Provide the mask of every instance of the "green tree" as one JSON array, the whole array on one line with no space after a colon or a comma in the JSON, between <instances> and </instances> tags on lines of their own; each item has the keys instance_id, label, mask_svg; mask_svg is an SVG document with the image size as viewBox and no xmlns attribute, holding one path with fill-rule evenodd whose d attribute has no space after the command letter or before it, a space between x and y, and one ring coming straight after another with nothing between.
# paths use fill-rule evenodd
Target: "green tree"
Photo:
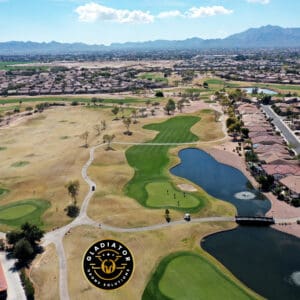
<instances>
[{"instance_id":1,"label":"green tree","mask_svg":"<svg viewBox=\"0 0 300 300\"><path fill-rule=\"evenodd\" d=\"M88 139L89 133L90 132L86 131L84 133L80 135L80 138L84 140L85 141L85 145L84 145L87 149L88 145Z\"/></svg>"},{"instance_id":2,"label":"green tree","mask_svg":"<svg viewBox=\"0 0 300 300\"><path fill-rule=\"evenodd\" d=\"M231 125L236 123L237 119L234 117L229 117L226 121L226 125L228 129Z\"/></svg>"},{"instance_id":3,"label":"green tree","mask_svg":"<svg viewBox=\"0 0 300 300\"><path fill-rule=\"evenodd\" d=\"M66 189L67 187L68 193L71 197L73 201L73 204L76 205L77 201L77 197L79 192L80 184L78 180L73 180L75 181L70 181L65 185Z\"/></svg>"},{"instance_id":4,"label":"green tree","mask_svg":"<svg viewBox=\"0 0 300 300\"><path fill-rule=\"evenodd\" d=\"M165 112L166 111L169 116L170 114L170 112L174 112L176 108L176 107L175 103L173 99L169 99L165 107L164 108Z\"/></svg>"},{"instance_id":5,"label":"green tree","mask_svg":"<svg viewBox=\"0 0 300 300\"><path fill-rule=\"evenodd\" d=\"M158 109L160 105L160 103L158 102L154 102L152 105L156 108L154 109Z\"/></svg>"},{"instance_id":6,"label":"green tree","mask_svg":"<svg viewBox=\"0 0 300 300\"><path fill-rule=\"evenodd\" d=\"M184 101L183 100L179 100L177 103L177 108L182 114L182 112L184 105Z\"/></svg>"},{"instance_id":7,"label":"green tree","mask_svg":"<svg viewBox=\"0 0 300 300\"><path fill-rule=\"evenodd\" d=\"M36 245L37 242L40 242L44 234L44 231L38 228L36 225L26 222L21 226L22 234L23 232L23 237L28 241L29 241L32 246Z\"/></svg>"},{"instance_id":8,"label":"green tree","mask_svg":"<svg viewBox=\"0 0 300 300\"><path fill-rule=\"evenodd\" d=\"M266 192L270 191L270 189L272 186L274 182L274 177L270 175L261 175L257 177L258 184L259 182L262 190L262 191Z\"/></svg>"},{"instance_id":9,"label":"green tree","mask_svg":"<svg viewBox=\"0 0 300 300\"><path fill-rule=\"evenodd\" d=\"M106 130L107 126L106 121L105 120L101 120L100 125L101 123L101 131L102 131Z\"/></svg>"},{"instance_id":10,"label":"green tree","mask_svg":"<svg viewBox=\"0 0 300 300\"><path fill-rule=\"evenodd\" d=\"M164 97L164 93L162 91L158 91L155 93L155 97Z\"/></svg>"},{"instance_id":11,"label":"green tree","mask_svg":"<svg viewBox=\"0 0 300 300\"><path fill-rule=\"evenodd\" d=\"M129 118L124 118L123 121L124 126L125 124L126 130L125 134L130 135L131 133L129 129L132 122L131 118L127 117Z\"/></svg>"},{"instance_id":12,"label":"green tree","mask_svg":"<svg viewBox=\"0 0 300 300\"><path fill-rule=\"evenodd\" d=\"M138 112L136 108L133 108L131 112L132 114L132 116L134 119L133 123L136 124L137 122L137 114Z\"/></svg>"},{"instance_id":13,"label":"green tree","mask_svg":"<svg viewBox=\"0 0 300 300\"><path fill-rule=\"evenodd\" d=\"M169 209L166 209L165 212L165 218L168 223L172 220L171 219Z\"/></svg>"},{"instance_id":14,"label":"green tree","mask_svg":"<svg viewBox=\"0 0 300 300\"><path fill-rule=\"evenodd\" d=\"M111 135L107 134L103 136L103 142L106 143L107 143L106 151L107 150L111 150L112 148L111 149L111 144L113 140L115 137L115 135L113 134Z\"/></svg>"},{"instance_id":15,"label":"green tree","mask_svg":"<svg viewBox=\"0 0 300 300\"><path fill-rule=\"evenodd\" d=\"M19 231L11 231L6 234L6 239L8 243L9 244L13 245L15 244L23 237L21 232Z\"/></svg>"},{"instance_id":16,"label":"green tree","mask_svg":"<svg viewBox=\"0 0 300 300\"><path fill-rule=\"evenodd\" d=\"M272 96L270 95L266 95L264 94L261 99L262 104L267 105L269 105L270 104L272 100Z\"/></svg>"},{"instance_id":17,"label":"green tree","mask_svg":"<svg viewBox=\"0 0 300 300\"><path fill-rule=\"evenodd\" d=\"M242 129L241 127L241 132L244 138L248 138L249 130L248 128L243 127Z\"/></svg>"},{"instance_id":18,"label":"green tree","mask_svg":"<svg viewBox=\"0 0 300 300\"><path fill-rule=\"evenodd\" d=\"M94 128L96 132L96 136L100 136L101 134L101 125L100 124L96 124L94 127Z\"/></svg>"},{"instance_id":19,"label":"green tree","mask_svg":"<svg viewBox=\"0 0 300 300\"><path fill-rule=\"evenodd\" d=\"M13 251L13 256L20 261L25 262L33 258L34 251L32 246L29 241L23 238L22 237L15 245Z\"/></svg>"},{"instance_id":20,"label":"green tree","mask_svg":"<svg viewBox=\"0 0 300 300\"><path fill-rule=\"evenodd\" d=\"M71 204L72 205L68 205L66 209L67 213L68 216L72 218L74 218L78 216L79 212L79 207L77 205Z\"/></svg>"},{"instance_id":21,"label":"green tree","mask_svg":"<svg viewBox=\"0 0 300 300\"><path fill-rule=\"evenodd\" d=\"M117 116L119 112L120 108L118 106L114 106L111 111L115 116L114 120L118 120L118 117Z\"/></svg>"},{"instance_id":22,"label":"green tree","mask_svg":"<svg viewBox=\"0 0 300 300\"><path fill-rule=\"evenodd\" d=\"M148 101L147 99L145 103L147 107L149 107L151 103L151 100L149 98Z\"/></svg>"}]
</instances>

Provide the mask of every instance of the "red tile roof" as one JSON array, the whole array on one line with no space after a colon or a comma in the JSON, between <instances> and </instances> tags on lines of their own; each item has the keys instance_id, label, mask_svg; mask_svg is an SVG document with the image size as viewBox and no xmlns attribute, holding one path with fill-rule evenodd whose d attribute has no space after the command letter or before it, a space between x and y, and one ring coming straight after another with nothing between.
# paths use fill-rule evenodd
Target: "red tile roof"
<instances>
[{"instance_id":1,"label":"red tile roof","mask_svg":"<svg viewBox=\"0 0 300 300\"><path fill-rule=\"evenodd\" d=\"M262 167L264 170L268 175L273 175L277 174L282 175L291 175L300 176L300 166L296 165L283 165L273 164L270 164L266 165L262 165Z\"/></svg>"},{"instance_id":2,"label":"red tile roof","mask_svg":"<svg viewBox=\"0 0 300 300\"><path fill-rule=\"evenodd\" d=\"M267 145L278 144L283 144L283 140L282 138L278 136L273 136L269 135L265 134L267 135L263 135L255 137L252 138L252 143L255 144L259 144L259 143Z\"/></svg>"},{"instance_id":3,"label":"red tile roof","mask_svg":"<svg viewBox=\"0 0 300 300\"><path fill-rule=\"evenodd\" d=\"M281 179L280 182L287 187L292 191L298 194L300 194L300 176L295 176L291 175Z\"/></svg>"}]
</instances>

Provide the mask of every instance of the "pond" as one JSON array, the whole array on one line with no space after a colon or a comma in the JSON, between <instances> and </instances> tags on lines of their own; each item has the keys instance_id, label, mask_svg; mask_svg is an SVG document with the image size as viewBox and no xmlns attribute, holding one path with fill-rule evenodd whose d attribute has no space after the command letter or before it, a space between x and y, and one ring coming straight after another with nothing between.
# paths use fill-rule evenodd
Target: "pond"
<instances>
[{"instance_id":1,"label":"pond","mask_svg":"<svg viewBox=\"0 0 300 300\"><path fill-rule=\"evenodd\" d=\"M252 187L250 183L243 173L237 169L218 162L209 154L201 150L194 148L188 148L179 152L181 163L170 170L173 175L186 178L200 186L208 193L216 198L224 200L229 202L236 206L239 215L248 216L262 216L270 209L271 205L269 201L260 193Z\"/></svg>"},{"instance_id":2,"label":"pond","mask_svg":"<svg viewBox=\"0 0 300 300\"><path fill-rule=\"evenodd\" d=\"M269 89L263 88L258 88L257 93L258 94L262 93L268 95L275 95L278 93L274 91ZM242 88L242 90L246 91L247 94L252 94L254 87L249 87L247 88Z\"/></svg>"},{"instance_id":3,"label":"pond","mask_svg":"<svg viewBox=\"0 0 300 300\"><path fill-rule=\"evenodd\" d=\"M259 294L269 299L279 300L286 299L293 300L300 299L300 239L280 232L269 227L240 227L236 229L211 235L201 241L202 248L215 257L246 285ZM270 207L270 201L262 198L259 192L249 186L247 179L239 170L218 162L211 156L200 149L189 148L178 152L182 163L171 169L171 173L189 180L197 184L213 196L231 203L235 205L239 214L248 215L266 214ZM242 194L245 199L239 199ZM253 195L250 198L248 192Z\"/></svg>"}]
</instances>

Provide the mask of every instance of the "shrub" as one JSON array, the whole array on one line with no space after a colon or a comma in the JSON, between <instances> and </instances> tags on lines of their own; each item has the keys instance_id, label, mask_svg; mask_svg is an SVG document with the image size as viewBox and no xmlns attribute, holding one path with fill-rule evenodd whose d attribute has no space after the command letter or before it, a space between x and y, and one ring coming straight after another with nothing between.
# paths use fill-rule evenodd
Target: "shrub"
<instances>
[{"instance_id":1,"label":"shrub","mask_svg":"<svg viewBox=\"0 0 300 300\"><path fill-rule=\"evenodd\" d=\"M78 105L78 101L72 101L71 105L73 106L77 106Z\"/></svg>"},{"instance_id":2,"label":"shrub","mask_svg":"<svg viewBox=\"0 0 300 300\"><path fill-rule=\"evenodd\" d=\"M66 211L67 209L67 215L72 218L74 218L78 216L79 212L79 207L73 204L72 204L68 206L67 205Z\"/></svg>"},{"instance_id":3,"label":"shrub","mask_svg":"<svg viewBox=\"0 0 300 300\"><path fill-rule=\"evenodd\" d=\"M22 282L22 284L24 288L27 300L34 300L34 293L35 293L33 285L30 280L27 276L23 268L20 273L20 277Z\"/></svg>"},{"instance_id":4,"label":"shrub","mask_svg":"<svg viewBox=\"0 0 300 300\"><path fill-rule=\"evenodd\" d=\"M164 95L162 91L157 91L155 94L156 97L164 97Z\"/></svg>"},{"instance_id":5,"label":"shrub","mask_svg":"<svg viewBox=\"0 0 300 300\"><path fill-rule=\"evenodd\" d=\"M296 207L300 207L300 198L294 198L293 200L292 198L291 204Z\"/></svg>"}]
</instances>

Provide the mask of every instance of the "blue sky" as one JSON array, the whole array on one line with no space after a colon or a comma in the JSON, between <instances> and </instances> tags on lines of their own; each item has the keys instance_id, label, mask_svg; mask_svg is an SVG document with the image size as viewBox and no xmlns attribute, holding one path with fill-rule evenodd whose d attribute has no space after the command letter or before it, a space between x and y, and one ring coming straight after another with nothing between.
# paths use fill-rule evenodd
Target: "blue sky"
<instances>
[{"instance_id":1,"label":"blue sky","mask_svg":"<svg viewBox=\"0 0 300 300\"><path fill-rule=\"evenodd\" d=\"M213 38L225 37L231 34L243 31L251 27L258 27L269 24L285 27L300 27L300 0L138 0L57 0L0 0L0 41L20 40L25 41L36 41L83 42L91 44L109 44L113 42L142 41L160 39L183 39L192 37Z\"/></svg>"}]
</instances>

